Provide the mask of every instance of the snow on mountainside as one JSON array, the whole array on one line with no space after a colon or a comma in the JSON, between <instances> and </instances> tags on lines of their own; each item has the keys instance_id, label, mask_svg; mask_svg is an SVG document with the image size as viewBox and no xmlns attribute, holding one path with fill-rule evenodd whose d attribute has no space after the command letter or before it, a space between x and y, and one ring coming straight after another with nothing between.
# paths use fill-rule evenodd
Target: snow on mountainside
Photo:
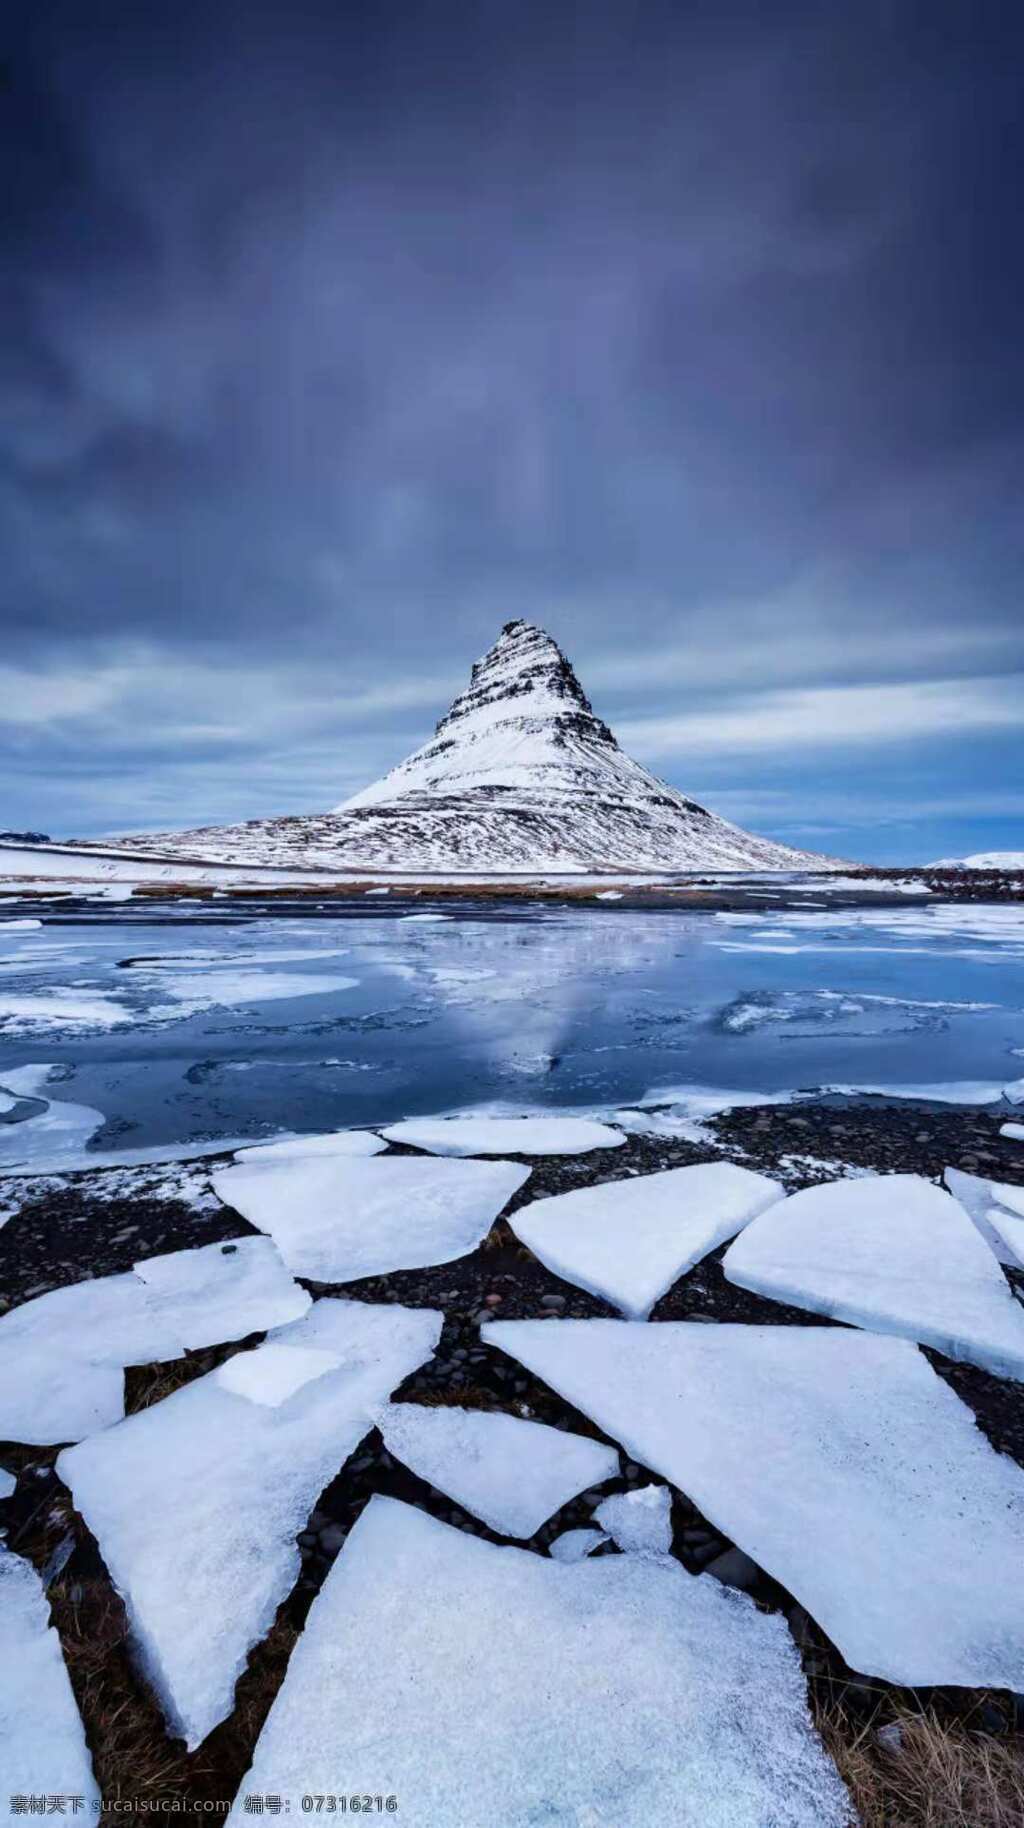
<instances>
[{"instance_id":1,"label":"snow on mountainside","mask_svg":"<svg viewBox=\"0 0 1024 1828\"><path fill-rule=\"evenodd\" d=\"M523 872L634 869L832 869L833 861L754 836L717 817L625 755L607 725L595 715L568 661L547 633L522 620L506 626L426 745L333 812L254 820L241 825L118 839L112 847L147 855L333 869Z\"/></svg>"},{"instance_id":2,"label":"snow on mountainside","mask_svg":"<svg viewBox=\"0 0 1024 1828\"><path fill-rule=\"evenodd\" d=\"M1024 851L978 853L962 858L947 858L939 860L925 867L933 869L955 869L1004 870L1011 871L1024 870Z\"/></svg>"}]
</instances>

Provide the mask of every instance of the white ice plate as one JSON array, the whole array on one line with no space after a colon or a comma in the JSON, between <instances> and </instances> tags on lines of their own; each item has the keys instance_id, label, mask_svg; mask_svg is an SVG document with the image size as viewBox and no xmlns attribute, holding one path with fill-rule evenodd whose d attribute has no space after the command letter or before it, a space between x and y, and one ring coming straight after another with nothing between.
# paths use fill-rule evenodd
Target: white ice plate
<instances>
[{"instance_id":1,"label":"white ice plate","mask_svg":"<svg viewBox=\"0 0 1024 1828\"><path fill-rule=\"evenodd\" d=\"M853 1669L900 1684L1022 1688L1024 1677L1024 1471L991 1448L966 1407L911 1342L841 1328L567 1321L492 1322L481 1335L545 1380L637 1458L682 1490L714 1525L794 1595L829 1635Z\"/></svg>"},{"instance_id":2,"label":"white ice plate","mask_svg":"<svg viewBox=\"0 0 1024 1828\"><path fill-rule=\"evenodd\" d=\"M289 1138L275 1143L259 1144L243 1148L236 1153L236 1160L247 1165L262 1162L276 1162L314 1156L370 1157L383 1152L387 1145L375 1134L358 1130L342 1130L333 1132Z\"/></svg>"},{"instance_id":3,"label":"white ice plate","mask_svg":"<svg viewBox=\"0 0 1024 1828\"><path fill-rule=\"evenodd\" d=\"M832 1182L805 1189L756 1220L733 1244L723 1260L724 1273L733 1283L763 1295L880 1332L901 1334L928 1345L952 1359L976 1363L998 1376L1024 1378L1024 1308L1018 1303L998 1265L962 1206L950 1195L918 1175L902 1174Z\"/></svg>"},{"instance_id":4,"label":"white ice plate","mask_svg":"<svg viewBox=\"0 0 1024 1828\"><path fill-rule=\"evenodd\" d=\"M349 1789L396 1799L405 1828L539 1828L648 1828L655 1821L687 1828L841 1828L850 1819L846 1793L810 1724L799 1658L783 1621L708 1578L693 1579L674 1561L621 1556L568 1564L475 1539L399 1502L375 1496L357 1521L314 1604L229 1819L242 1828L245 1795L276 1792L297 1812L303 1795Z\"/></svg>"},{"instance_id":5,"label":"white ice plate","mask_svg":"<svg viewBox=\"0 0 1024 1828\"><path fill-rule=\"evenodd\" d=\"M271 1238L249 1236L161 1255L137 1262L133 1268L148 1292L148 1308L160 1319L167 1321L188 1350L196 1350L298 1320L310 1307L310 1297L292 1278Z\"/></svg>"},{"instance_id":6,"label":"white ice plate","mask_svg":"<svg viewBox=\"0 0 1024 1828\"><path fill-rule=\"evenodd\" d=\"M996 1227L991 1223L989 1215L993 1207L1003 1208L1004 1213L1014 1212L1013 1196L1024 1197L1024 1189L949 1167L945 1169L943 1178L950 1192L968 1214L977 1229L1001 1262L1016 1264L1016 1258L1008 1250Z\"/></svg>"},{"instance_id":7,"label":"white ice plate","mask_svg":"<svg viewBox=\"0 0 1024 1828\"><path fill-rule=\"evenodd\" d=\"M0 1546L0 1769L3 1786L0 1821L14 1823L13 1797L57 1794L83 1797L86 1812L82 1820L95 1819L101 1805L82 1724L65 1665L58 1635L50 1622L50 1610L37 1572L27 1561Z\"/></svg>"},{"instance_id":8,"label":"white ice plate","mask_svg":"<svg viewBox=\"0 0 1024 1828\"><path fill-rule=\"evenodd\" d=\"M672 1494L668 1487L650 1485L607 1498L595 1509L594 1518L621 1550L628 1553L668 1554L672 1544Z\"/></svg>"},{"instance_id":9,"label":"white ice plate","mask_svg":"<svg viewBox=\"0 0 1024 1828\"><path fill-rule=\"evenodd\" d=\"M767 1177L726 1162L711 1162L612 1181L539 1200L519 1209L509 1221L517 1236L556 1274L611 1302L630 1318L646 1318L657 1300L697 1261L782 1197L785 1189Z\"/></svg>"},{"instance_id":10,"label":"white ice plate","mask_svg":"<svg viewBox=\"0 0 1024 1828\"><path fill-rule=\"evenodd\" d=\"M273 1236L289 1268L298 1276L329 1284L451 1261L475 1249L511 1196L529 1176L530 1169L519 1164L385 1156L369 1160L313 1156L253 1163L244 1160L211 1177L216 1194L259 1229Z\"/></svg>"},{"instance_id":11,"label":"white ice plate","mask_svg":"<svg viewBox=\"0 0 1024 1828\"><path fill-rule=\"evenodd\" d=\"M602 1530L587 1528L578 1528L565 1531L553 1539L549 1545L549 1555L554 1560L569 1563L581 1561L591 1554L599 1547L610 1540Z\"/></svg>"},{"instance_id":12,"label":"white ice plate","mask_svg":"<svg viewBox=\"0 0 1024 1828\"><path fill-rule=\"evenodd\" d=\"M598 1149L619 1147L627 1140L621 1131L590 1119L567 1117L507 1117L410 1118L389 1127L381 1132L390 1141L407 1144L439 1156L507 1155L578 1155Z\"/></svg>"},{"instance_id":13,"label":"white ice plate","mask_svg":"<svg viewBox=\"0 0 1024 1828\"><path fill-rule=\"evenodd\" d=\"M190 1350L228 1341L297 1319L310 1308L310 1296L291 1278L271 1240L262 1237L231 1240L142 1260L132 1272L84 1281L37 1296L0 1318L0 1437L40 1446L80 1439L123 1418L123 1371L126 1366L176 1360Z\"/></svg>"},{"instance_id":14,"label":"white ice plate","mask_svg":"<svg viewBox=\"0 0 1024 1828\"><path fill-rule=\"evenodd\" d=\"M125 1602L133 1647L165 1713L170 1730L194 1749L234 1706L234 1689L250 1648L265 1634L302 1568L296 1538L317 1498L370 1428L380 1402L435 1348L443 1321L439 1312L325 1299L246 1357L247 1391L217 1369L141 1413L61 1454L57 1464ZM279 1354L297 1347L300 1360L290 1396L284 1388ZM333 1353L337 1368L310 1364ZM274 1362L262 1376L261 1356Z\"/></svg>"},{"instance_id":15,"label":"white ice plate","mask_svg":"<svg viewBox=\"0 0 1024 1828\"><path fill-rule=\"evenodd\" d=\"M405 1403L387 1405L377 1420L387 1450L435 1488L447 1494L500 1534L527 1539L577 1493L619 1474L617 1450L603 1443L532 1421L494 1412Z\"/></svg>"}]
</instances>

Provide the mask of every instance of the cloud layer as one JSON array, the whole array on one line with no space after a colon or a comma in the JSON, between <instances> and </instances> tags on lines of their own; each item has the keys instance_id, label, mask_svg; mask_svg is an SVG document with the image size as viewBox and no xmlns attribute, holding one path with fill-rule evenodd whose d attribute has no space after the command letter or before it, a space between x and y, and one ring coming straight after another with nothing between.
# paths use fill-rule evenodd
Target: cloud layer
<instances>
[{"instance_id":1,"label":"cloud layer","mask_svg":"<svg viewBox=\"0 0 1024 1828\"><path fill-rule=\"evenodd\" d=\"M333 804L420 741L509 614L548 625L629 747L681 786L785 838L819 826L854 854L906 856L1020 841L1020 812L1004 810L1024 757L1020 595L1024 361L1017 323L1016 174L1024 151L1015 86L1024 22L1011 6L664 4L565 11L541 5L295 6L82 9L46 0L16 20L8 52L4 165L16 178L0 244L8 284L0 312L0 531L3 547L0 731L5 761L3 823L84 832L241 817Z\"/></svg>"}]
</instances>

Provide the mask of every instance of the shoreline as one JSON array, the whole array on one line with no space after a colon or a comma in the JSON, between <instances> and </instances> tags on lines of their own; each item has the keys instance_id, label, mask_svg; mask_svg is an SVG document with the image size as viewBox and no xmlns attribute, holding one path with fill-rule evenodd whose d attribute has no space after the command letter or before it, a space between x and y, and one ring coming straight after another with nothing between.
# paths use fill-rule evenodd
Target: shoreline
<instances>
[{"instance_id":1,"label":"shoreline","mask_svg":"<svg viewBox=\"0 0 1024 1828\"><path fill-rule=\"evenodd\" d=\"M305 1284L313 1294L442 1309L445 1323L435 1355L397 1387L392 1399L504 1411L604 1440L597 1425L516 1362L486 1345L490 1318L617 1317L614 1308L546 1269L512 1233L506 1217L534 1198L715 1158L776 1174L791 1191L835 1176L840 1164L867 1171L912 1171L937 1179L946 1165L1024 1185L1024 1146L999 1134L1005 1116L974 1107L806 1102L735 1108L705 1120L697 1139L631 1134L624 1146L571 1157L526 1157L532 1173L478 1249L454 1262L339 1284ZM149 1691L133 1672L123 1609L94 1542L52 1469L57 1450L2 1444L0 1459L20 1476L16 1492L3 1509L11 1544L42 1569L56 1550L70 1554L48 1592L104 1794L224 1800L234 1796L311 1604L364 1506L374 1492L399 1498L494 1544L508 1541L394 1460L373 1429L322 1492L298 1538L302 1572L268 1633L250 1654L232 1713L190 1757L168 1734ZM253 1228L231 1208L195 1205L210 1172L230 1158L224 1152L187 1163L181 1197L168 1197L170 1167L86 1170L55 1176L19 1177L21 1193L39 1185L0 1232L0 1278L15 1304L64 1283L120 1272L145 1255L252 1234ZM673 1552L692 1575L718 1564L766 1609L783 1613L800 1648L813 1717L839 1758L852 1757L866 1732L928 1716L942 1733L996 1735L1010 1750L1024 1730L1024 1698L993 1691L903 1689L853 1672L799 1604L722 1535L685 1496L673 1493ZM720 1267L725 1243L696 1264L656 1304L649 1324L685 1319L768 1325L841 1324L752 1294L726 1281ZM1024 1465L1024 1411L1019 1386L926 1350L928 1361L969 1407L992 1446ZM144 1409L263 1337L259 1334L168 1363L130 1368L126 1374L127 1413ZM663 1480L623 1454L623 1474L564 1506L524 1546L544 1555L555 1534L589 1524L600 1497ZM1024 1297L1024 1273L1009 1278Z\"/></svg>"}]
</instances>

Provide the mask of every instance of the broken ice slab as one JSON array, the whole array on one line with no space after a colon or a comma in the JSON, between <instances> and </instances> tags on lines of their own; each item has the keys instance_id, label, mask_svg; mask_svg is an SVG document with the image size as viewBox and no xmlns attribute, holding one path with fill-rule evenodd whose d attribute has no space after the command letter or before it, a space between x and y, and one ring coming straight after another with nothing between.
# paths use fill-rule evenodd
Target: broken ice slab
<instances>
[{"instance_id":1,"label":"broken ice slab","mask_svg":"<svg viewBox=\"0 0 1024 1828\"><path fill-rule=\"evenodd\" d=\"M782 1618L760 1613L750 1600L708 1579L691 1578L673 1559L622 1555L570 1564L475 1539L395 1500L374 1496L350 1533L311 1611L228 1821L241 1827L247 1795L275 1792L297 1809L302 1796L339 1789L339 1748L347 1780L374 1797L396 1797L400 1820L414 1828L457 1822L460 1828L583 1828L584 1823L646 1828L657 1820L679 1828L844 1828L851 1816L847 1794L811 1725L798 1653Z\"/></svg>"},{"instance_id":2,"label":"broken ice slab","mask_svg":"<svg viewBox=\"0 0 1024 1828\"><path fill-rule=\"evenodd\" d=\"M438 1312L328 1299L318 1302L303 1319L277 1330L266 1344L240 1356L135 1416L61 1454L56 1465L91 1531L126 1607L132 1644L173 1731L192 1749L232 1710L235 1684L252 1646L264 1636L301 1570L296 1538L319 1494L372 1426L375 1412L396 1386L434 1351L443 1321Z\"/></svg>"},{"instance_id":3,"label":"broken ice slab","mask_svg":"<svg viewBox=\"0 0 1024 1828\"><path fill-rule=\"evenodd\" d=\"M514 1192L527 1180L530 1170L521 1164L388 1156L367 1159L308 1156L251 1164L246 1159L212 1176L217 1195L261 1230L272 1235L291 1271L315 1282L330 1284L451 1261L475 1249Z\"/></svg>"},{"instance_id":4,"label":"broken ice slab","mask_svg":"<svg viewBox=\"0 0 1024 1828\"><path fill-rule=\"evenodd\" d=\"M991 1448L966 1407L910 1341L841 1328L563 1320L490 1323L481 1336L526 1366L592 1419L630 1454L678 1487L715 1527L793 1594L831 1638L854 1670L908 1686L1024 1687L1024 1471Z\"/></svg>"}]
</instances>

